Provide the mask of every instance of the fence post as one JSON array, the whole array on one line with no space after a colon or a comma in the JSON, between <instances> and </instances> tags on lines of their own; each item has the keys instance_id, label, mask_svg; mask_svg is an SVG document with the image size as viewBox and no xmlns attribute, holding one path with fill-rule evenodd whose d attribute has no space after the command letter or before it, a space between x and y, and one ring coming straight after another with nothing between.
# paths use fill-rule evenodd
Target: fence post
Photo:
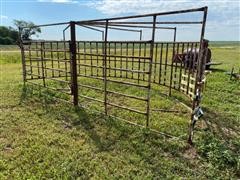
<instances>
[{"instance_id":1,"label":"fence post","mask_svg":"<svg viewBox=\"0 0 240 180\"><path fill-rule=\"evenodd\" d=\"M24 47L21 36L22 32L22 29L19 27L18 37L19 45L21 52L22 69L23 81L25 86L26 78L26 65L24 51Z\"/></svg>"},{"instance_id":2,"label":"fence post","mask_svg":"<svg viewBox=\"0 0 240 180\"><path fill-rule=\"evenodd\" d=\"M104 49L103 56L104 54L103 65L103 70L104 86L104 103L105 115L107 115L108 114L107 109L107 68L106 70L107 66L107 47L108 31L108 22L109 24L108 20L106 20L105 31L104 43L104 47L103 51Z\"/></svg>"},{"instance_id":3,"label":"fence post","mask_svg":"<svg viewBox=\"0 0 240 180\"><path fill-rule=\"evenodd\" d=\"M201 92L202 88L201 90L202 83L201 85L202 78L204 74L206 63L206 59L205 61L207 50L208 52L208 40L207 42L204 38L205 30L207 15L208 8L206 7L205 6L203 13L203 20L201 33L200 40L200 46L198 58L197 63L197 69L195 83L194 95L196 96L198 92L198 98L194 97L192 105L192 110L191 119L189 125L189 129L188 142L189 144L193 144L193 134L194 128L196 121L194 117L194 112L196 108L197 107L198 107L200 103Z\"/></svg>"},{"instance_id":4,"label":"fence post","mask_svg":"<svg viewBox=\"0 0 240 180\"><path fill-rule=\"evenodd\" d=\"M150 126L149 125L150 115L150 100L151 96L150 98L151 92L151 81L152 71L153 55L154 47L155 37L156 21L157 16L155 14L153 17L152 35L152 37L150 47L150 57L149 61L150 59L149 65L148 84L147 99L147 103L146 114L147 118L146 123L146 127Z\"/></svg>"},{"instance_id":5,"label":"fence post","mask_svg":"<svg viewBox=\"0 0 240 180\"><path fill-rule=\"evenodd\" d=\"M71 71L71 89L73 97L73 102L74 106L77 106L78 104L78 91L77 76L77 72L76 55L76 38L75 23L76 22L72 21L70 23L70 53Z\"/></svg>"}]
</instances>

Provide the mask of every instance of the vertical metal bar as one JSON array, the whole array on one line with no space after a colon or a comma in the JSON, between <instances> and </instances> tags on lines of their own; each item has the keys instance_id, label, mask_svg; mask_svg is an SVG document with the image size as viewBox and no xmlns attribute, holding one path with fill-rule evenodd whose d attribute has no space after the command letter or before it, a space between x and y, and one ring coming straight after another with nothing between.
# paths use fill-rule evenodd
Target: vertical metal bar
<instances>
[{"instance_id":1,"label":"vertical metal bar","mask_svg":"<svg viewBox=\"0 0 240 180\"><path fill-rule=\"evenodd\" d=\"M90 42L90 52L91 56L90 57L91 71L91 77L93 74L93 68L92 55L92 42Z\"/></svg>"},{"instance_id":2,"label":"vertical metal bar","mask_svg":"<svg viewBox=\"0 0 240 180\"><path fill-rule=\"evenodd\" d=\"M23 82L25 86L26 78L26 64L24 52L24 46L22 40L21 33L22 35L22 30L19 26L19 30L18 34L19 38L18 36L19 40L19 46L21 50L21 56L22 64L22 68Z\"/></svg>"},{"instance_id":3,"label":"vertical metal bar","mask_svg":"<svg viewBox=\"0 0 240 180\"><path fill-rule=\"evenodd\" d=\"M108 60L108 69L109 67L108 72L110 78L111 76L111 59L109 58L111 58L109 55ZM112 43L108 42L108 54L110 55L111 54L110 49L111 44Z\"/></svg>"},{"instance_id":4,"label":"vertical metal bar","mask_svg":"<svg viewBox=\"0 0 240 180\"><path fill-rule=\"evenodd\" d=\"M123 64L122 59L122 41L120 44L120 57L121 55L120 62L120 77L122 77L122 69L121 71L122 67L122 62Z\"/></svg>"},{"instance_id":5,"label":"vertical metal bar","mask_svg":"<svg viewBox=\"0 0 240 180\"><path fill-rule=\"evenodd\" d=\"M96 56L97 60L97 66L99 66L99 55L98 57L99 51L98 46L98 42L96 42L96 50L97 58ZM97 68L97 78L99 75L99 68Z\"/></svg>"},{"instance_id":6,"label":"vertical metal bar","mask_svg":"<svg viewBox=\"0 0 240 180\"><path fill-rule=\"evenodd\" d=\"M57 53L57 57L58 63L57 61L58 65L58 69L60 69L60 65L59 58L60 60L59 54L59 50L58 52L59 48L59 44L60 43L56 42ZM58 71L59 78L61 75L60 73L62 72Z\"/></svg>"},{"instance_id":7,"label":"vertical metal bar","mask_svg":"<svg viewBox=\"0 0 240 180\"><path fill-rule=\"evenodd\" d=\"M183 56L182 57L183 58L179 60L181 61L180 67L180 71L179 84L178 90L182 89L181 88L182 72L184 62L183 64L184 58L184 55L183 55L184 51L184 43L182 43L182 48L181 53Z\"/></svg>"},{"instance_id":8,"label":"vertical metal bar","mask_svg":"<svg viewBox=\"0 0 240 180\"><path fill-rule=\"evenodd\" d=\"M201 82L202 74L204 72L200 72L200 71L204 71L205 67L204 66L202 69L201 64L202 60L204 51L205 50L207 49L208 45L204 40L205 29L207 16L208 7L205 7L204 9L203 16L203 20L201 32L200 41L200 47L198 59L197 68L197 73L195 81L194 95L196 95L197 90L198 88L199 94L200 95L201 95L200 88L198 87L200 80ZM188 143L191 144L192 144L193 136L194 124L195 126L196 120L194 119L194 115L192 112L191 119L189 127L189 132ZM197 106L198 106L200 102L194 98L193 100L192 107L193 112L194 110ZM203 65L205 66L205 64L202 64L202 67Z\"/></svg>"},{"instance_id":9,"label":"vertical metal bar","mask_svg":"<svg viewBox=\"0 0 240 180\"><path fill-rule=\"evenodd\" d=\"M32 67L32 62L31 49L31 45L30 43L28 47L29 53L29 57L30 65L31 79L33 79L33 74L32 76L33 72Z\"/></svg>"},{"instance_id":10,"label":"vertical metal bar","mask_svg":"<svg viewBox=\"0 0 240 180\"><path fill-rule=\"evenodd\" d=\"M85 40L83 45L85 46L83 46L84 50L84 64L86 64L86 43ZM84 68L85 75L87 75L86 66Z\"/></svg>"},{"instance_id":11,"label":"vertical metal bar","mask_svg":"<svg viewBox=\"0 0 240 180\"><path fill-rule=\"evenodd\" d=\"M172 88L173 74L173 69L174 63L175 49L175 41L173 44L172 56L171 60L172 58L171 67L170 82L169 91L169 95L170 97L172 92Z\"/></svg>"},{"instance_id":12,"label":"vertical metal bar","mask_svg":"<svg viewBox=\"0 0 240 180\"><path fill-rule=\"evenodd\" d=\"M141 44L142 44L140 41L139 46L139 53L138 66L138 70L139 72L140 71L141 65ZM140 73L138 72L138 83L139 85L140 77Z\"/></svg>"},{"instance_id":13,"label":"vertical metal bar","mask_svg":"<svg viewBox=\"0 0 240 180\"><path fill-rule=\"evenodd\" d=\"M78 57L77 55L78 59L78 74L82 73L81 72L80 68L81 68L80 62L81 64L81 60L80 57L81 59L80 50L80 42L77 42L77 47Z\"/></svg>"},{"instance_id":14,"label":"vertical metal bar","mask_svg":"<svg viewBox=\"0 0 240 180\"><path fill-rule=\"evenodd\" d=\"M152 36L150 48L150 54L149 69L148 84L147 100L147 105L146 114L147 118L146 123L146 127L150 126L149 125L150 113L150 102L151 80L152 70L153 54L154 46L155 36L156 20L156 15L153 16L153 21Z\"/></svg>"},{"instance_id":15,"label":"vertical metal bar","mask_svg":"<svg viewBox=\"0 0 240 180\"><path fill-rule=\"evenodd\" d=\"M108 20L106 20L105 34L104 41L104 54L103 52L104 56L103 63L104 71L102 72L104 72L103 76L104 80L104 105L105 115L107 115L108 114L107 109L107 77L106 73L108 72L106 72L107 68L106 70L107 66L107 44L108 28Z\"/></svg>"},{"instance_id":16,"label":"vertical metal bar","mask_svg":"<svg viewBox=\"0 0 240 180\"><path fill-rule=\"evenodd\" d=\"M52 77L54 77L54 69L53 71L54 67L53 56L53 49L52 42L50 43L51 55L51 63L52 67L51 65L52 69Z\"/></svg>"},{"instance_id":17,"label":"vertical metal bar","mask_svg":"<svg viewBox=\"0 0 240 180\"><path fill-rule=\"evenodd\" d=\"M161 43L160 57L160 61L159 74L159 85L161 83L162 73L162 64L163 50L163 43Z\"/></svg>"},{"instance_id":18,"label":"vertical metal bar","mask_svg":"<svg viewBox=\"0 0 240 180\"><path fill-rule=\"evenodd\" d=\"M66 82L68 79L68 75L67 71L68 71L67 67L67 63L66 50L66 45L64 40L64 53L65 67L65 72L66 70L65 76Z\"/></svg>"},{"instance_id":19,"label":"vertical metal bar","mask_svg":"<svg viewBox=\"0 0 240 180\"><path fill-rule=\"evenodd\" d=\"M194 54L197 53L192 51L194 51L193 48L193 44L195 43L191 43L191 48L189 56L190 56L189 59L188 70L187 85L187 94L189 94L189 90L190 76L192 72L194 57Z\"/></svg>"},{"instance_id":20,"label":"vertical metal bar","mask_svg":"<svg viewBox=\"0 0 240 180\"><path fill-rule=\"evenodd\" d=\"M125 65L126 69L128 69L128 55L129 43L127 41L126 46L126 65L125 63L126 67ZM126 71L126 78L128 78L128 71Z\"/></svg>"},{"instance_id":21,"label":"vertical metal bar","mask_svg":"<svg viewBox=\"0 0 240 180\"><path fill-rule=\"evenodd\" d=\"M40 72L39 61L37 61L37 65L38 69L37 67L38 73L38 78L40 78ZM39 56L38 49L38 45L37 41L35 45L36 49L36 53L38 59Z\"/></svg>"},{"instance_id":22,"label":"vertical metal bar","mask_svg":"<svg viewBox=\"0 0 240 180\"><path fill-rule=\"evenodd\" d=\"M144 46L144 57L146 57L146 47L147 49L146 45L147 46L145 41ZM146 59L144 59L143 70L144 72L146 68L145 69L146 64L145 66L146 62ZM143 81L145 81L145 72L143 75Z\"/></svg>"},{"instance_id":23,"label":"vertical metal bar","mask_svg":"<svg viewBox=\"0 0 240 180\"><path fill-rule=\"evenodd\" d=\"M163 83L165 86L166 82L167 68L168 63L167 65L168 55L168 43L166 43L166 51L165 62L164 75L164 83Z\"/></svg>"},{"instance_id":24,"label":"vertical metal bar","mask_svg":"<svg viewBox=\"0 0 240 180\"><path fill-rule=\"evenodd\" d=\"M114 76L117 77L116 72L117 65L116 62L116 56L114 59L114 66L115 70L114 74L115 72ZM117 46L116 48L116 41L114 44L114 53L115 57L117 54L116 50Z\"/></svg>"},{"instance_id":25,"label":"vertical metal bar","mask_svg":"<svg viewBox=\"0 0 240 180\"><path fill-rule=\"evenodd\" d=\"M43 86L46 87L45 78L44 67L44 63L43 60L44 62L43 53L43 42L41 42L41 60L42 72Z\"/></svg>"},{"instance_id":26,"label":"vertical metal bar","mask_svg":"<svg viewBox=\"0 0 240 180\"><path fill-rule=\"evenodd\" d=\"M43 50L42 48L43 52L44 65L45 71L45 77L47 77L47 66L46 62L47 64L46 55L45 44L47 43L43 42L43 48L42 46Z\"/></svg>"},{"instance_id":27,"label":"vertical metal bar","mask_svg":"<svg viewBox=\"0 0 240 180\"><path fill-rule=\"evenodd\" d=\"M140 42L142 39L142 30L140 30Z\"/></svg>"},{"instance_id":28,"label":"vertical metal bar","mask_svg":"<svg viewBox=\"0 0 240 180\"><path fill-rule=\"evenodd\" d=\"M77 71L76 54L76 37L75 22L71 21L70 24L70 35L71 39L70 44L70 53L71 69L71 76L72 84L71 88L73 97L73 103L76 107L78 104L78 92L77 75Z\"/></svg>"},{"instance_id":29,"label":"vertical metal bar","mask_svg":"<svg viewBox=\"0 0 240 180\"><path fill-rule=\"evenodd\" d=\"M133 41L132 45L132 68L131 66L132 72L132 79L134 79L134 72L133 74L134 66L134 58L133 57L134 57L135 43Z\"/></svg>"},{"instance_id":30,"label":"vertical metal bar","mask_svg":"<svg viewBox=\"0 0 240 180\"><path fill-rule=\"evenodd\" d=\"M156 80L156 76L157 62L157 58L158 52L157 54L158 50L158 43L155 44L156 48L155 46L155 52L154 65L154 79L153 81L155 84Z\"/></svg>"},{"instance_id":31,"label":"vertical metal bar","mask_svg":"<svg viewBox=\"0 0 240 180\"><path fill-rule=\"evenodd\" d=\"M174 31L174 37L173 41L176 42L176 32L177 30L175 26Z\"/></svg>"},{"instance_id":32,"label":"vertical metal bar","mask_svg":"<svg viewBox=\"0 0 240 180\"><path fill-rule=\"evenodd\" d=\"M178 67L177 60L175 60L175 64L174 77L174 89L176 89L177 79L177 70L179 66ZM177 51L174 55L174 59L175 57L175 56L179 54L179 43L177 43Z\"/></svg>"}]
</instances>

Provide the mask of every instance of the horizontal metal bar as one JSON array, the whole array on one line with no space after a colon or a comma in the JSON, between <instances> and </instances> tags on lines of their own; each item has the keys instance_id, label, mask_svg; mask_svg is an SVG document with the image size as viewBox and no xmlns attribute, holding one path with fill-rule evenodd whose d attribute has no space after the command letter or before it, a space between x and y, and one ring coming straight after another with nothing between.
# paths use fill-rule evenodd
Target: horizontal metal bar
<instances>
[{"instance_id":1,"label":"horizontal metal bar","mask_svg":"<svg viewBox=\"0 0 240 180\"><path fill-rule=\"evenodd\" d=\"M121 93L114 91L107 90L106 92L109 93L117 94L123 96L135 99L144 101L148 101L146 100L148 99L144 98L131 95L129 95Z\"/></svg>"},{"instance_id":2,"label":"horizontal metal bar","mask_svg":"<svg viewBox=\"0 0 240 180\"><path fill-rule=\"evenodd\" d=\"M83 23L97 21L103 21L110 20L108 21L115 20L125 19L138 18L152 16L159 16L175 14L191 13L193 12L204 11L207 7L206 5L205 7L189 9L184 10L172 11L156 13L145 14L141 15L125 16L120 17L108 18L97 19L81 21L77 21L77 23Z\"/></svg>"},{"instance_id":3,"label":"horizontal metal bar","mask_svg":"<svg viewBox=\"0 0 240 180\"><path fill-rule=\"evenodd\" d=\"M108 29L120 30L125 31L139 32L141 32L141 30L135 30L131 29L119 28L112 27L108 27ZM105 26L97 25L90 25L92 26L101 28L105 28Z\"/></svg>"},{"instance_id":4,"label":"horizontal metal bar","mask_svg":"<svg viewBox=\"0 0 240 180\"><path fill-rule=\"evenodd\" d=\"M70 41L58 40L24 40L22 41L24 46L24 43L30 43L28 42L35 43L70 43Z\"/></svg>"},{"instance_id":5,"label":"horizontal metal bar","mask_svg":"<svg viewBox=\"0 0 240 180\"><path fill-rule=\"evenodd\" d=\"M109 26L121 27L136 28L147 28L152 29L152 26L148 26L136 25L125 25L121 24L123 25L116 24L112 24ZM159 29L163 29L174 30L177 28L175 27L159 27L157 26L154 28Z\"/></svg>"},{"instance_id":6,"label":"horizontal metal bar","mask_svg":"<svg viewBox=\"0 0 240 180\"><path fill-rule=\"evenodd\" d=\"M130 124L128 125L132 125L137 126L141 128L146 129L146 126L141 125L127 120L123 118L117 117L112 115L108 115L108 117L112 117L113 118L124 122ZM148 130L159 135L174 139L179 140L183 140L178 137L165 133L161 132L151 128L148 128ZM81 106L81 107L92 112L95 111L93 112L105 115L105 113L101 111L94 109L94 110L89 107L82 105Z\"/></svg>"},{"instance_id":7,"label":"horizontal metal bar","mask_svg":"<svg viewBox=\"0 0 240 180\"><path fill-rule=\"evenodd\" d=\"M78 83L78 86L87 88L92 89L94 89L99 91L103 91L105 90L97 87L96 87L84 84Z\"/></svg>"},{"instance_id":8,"label":"horizontal metal bar","mask_svg":"<svg viewBox=\"0 0 240 180\"><path fill-rule=\"evenodd\" d=\"M76 25L82 26L82 27L86 28L97 31L104 33L104 32L105 31L101 30L87 26L88 25L81 25L76 23Z\"/></svg>"},{"instance_id":9,"label":"horizontal metal bar","mask_svg":"<svg viewBox=\"0 0 240 180\"><path fill-rule=\"evenodd\" d=\"M59 69L51 68L44 67L43 69L46 69L56 71L68 73L72 73L64 70ZM43 68L40 66L28 65L26 64L25 66L36 68L40 68L38 69L42 68L41 69Z\"/></svg>"},{"instance_id":10,"label":"horizontal metal bar","mask_svg":"<svg viewBox=\"0 0 240 180\"><path fill-rule=\"evenodd\" d=\"M70 50L69 49L61 50L47 49L25 49L23 50L34 52L32 51L41 52L41 51L44 52L70 52Z\"/></svg>"},{"instance_id":11,"label":"horizontal metal bar","mask_svg":"<svg viewBox=\"0 0 240 180\"><path fill-rule=\"evenodd\" d=\"M106 67L106 69L119 71L130 72L136 73L149 74L149 71L144 71L136 70L128 69L118 68ZM77 63L77 65L88 67L90 67L101 68L101 69L105 67L101 66L100 66L88 64Z\"/></svg>"},{"instance_id":12,"label":"horizontal metal bar","mask_svg":"<svg viewBox=\"0 0 240 180\"><path fill-rule=\"evenodd\" d=\"M32 84L39 86L49 89L55 91L59 92L59 91L68 95L72 95L71 94L70 92L62 91L60 90L62 89L58 89L52 88L48 86L44 86L41 84L29 81L26 82Z\"/></svg>"},{"instance_id":13,"label":"horizontal metal bar","mask_svg":"<svg viewBox=\"0 0 240 180\"><path fill-rule=\"evenodd\" d=\"M148 85L141 85L139 84L126 82L114 80L107 79L107 81L115 83L118 83L128 85L139 87L144 88L148 88ZM99 79L103 80L103 78L95 76L91 76L83 74L78 74L79 77L83 77L95 79Z\"/></svg>"},{"instance_id":14,"label":"horizontal metal bar","mask_svg":"<svg viewBox=\"0 0 240 180\"><path fill-rule=\"evenodd\" d=\"M99 102L104 103L104 101L96 98L88 97L90 96L78 95L81 97L91 100Z\"/></svg>"},{"instance_id":15,"label":"horizontal metal bar","mask_svg":"<svg viewBox=\"0 0 240 180\"><path fill-rule=\"evenodd\" d=\"M148 113L140 111L135 109L129 108L125 106L121 106L113 103L107 102L107 104L112 106L127 110L137 113L146 115Z\"/></svg>"},{"instance_id":16,"label":"horizontal metal bar","mask_svg":"<svg viewBox=\"0 0 240 180\"><path fill-rule=\"evenodd\" d=\"M70 84L71 82L66 81L54 78L50 77L46 77L39 75L38 75L31 73L26 73L27 75L34 76L41 78L49 79L52 80L64 83Z\"/></svg>"},{"instance_id":17,"label":"horizontal metal bar","mask_svg":"<svg viewBox=\"0 0 240 180\"><path fill-rule=\"evenodd\" d=\"M38 57L40 58L36 57L37 58L31 57L31 58L26 56L24 57L30 60L26 60L27 62L34 61L40 61L44 60L45 61L49 60L49 62L53 61L62 62L67 63L65 62L70 63L70 60L68 59L58 59L44 58Z\"/></svg>"},{"instance_id":18,"label":"horizontal metal bar","mask_svg":"<svg viewBox=\"0 0 240 180\"><path fill-rule=\"evenodd\" d=\"M151 58L150 57L146 57L134 56L129 56L117 55L113 55L105 54L107 55L102 54L98 54L88 53L78 53L80 52L76 53L76 54L83 55L98 56L114 57L119 58L127 58L132 59L130 58L142 59L146 59L150 60Z\"/></svg>"},{"instance_id":19,"label":"horizontal metal bar","mask_svg":"<svg viewBox=\"0 0 240 180\"><path fill-rule=\"evenodd\" d=\"M156 22L156 24L202 24L202 21L171 21L173 22L169 21L164 21L166 22ZM116 25L123 24L153 24L153 22L149 22L135 21L132 22L126 21L121 22L117 21L119 22L109 22L109 26L110 25L118 24ZM92 22L92 24L96 25L100 24L98 25L105 25L105 22ZM88 23L88 25L91 25L91 23Z\"/></svg>"}]
</instances>

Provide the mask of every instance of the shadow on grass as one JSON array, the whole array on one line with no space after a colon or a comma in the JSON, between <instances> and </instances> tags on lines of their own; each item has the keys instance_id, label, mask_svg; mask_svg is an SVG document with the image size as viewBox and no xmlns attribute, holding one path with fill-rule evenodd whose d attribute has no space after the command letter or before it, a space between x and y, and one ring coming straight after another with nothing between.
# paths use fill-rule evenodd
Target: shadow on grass
<instances>
[{"instance_id":1,"label":"shadow on grass","mask_svg":"<svg viewBox=\"0 0 240 180\"><path fill-rule=\"evenodd\" d=\"M233 136L235 137L240 136L240 129L237 127L239 127L237 123L239 123L234 120L234 118L238 118L237 117L230 114L227 115L227 113L219 112L213 112L215 111L208 109L210 108L204 108L206 115L203 119L206 124L208 129L215 134L220 136L224 138L227 141L233 137Z\"/></svg>"},{"instance_id":2,"label":"shadow on grass","mask_svg":"<svg viewBox=\"0 0 240 180\"><path fill-rule=\"evenodd\" d=\"M82 108L78 107L75 108L71 105L63 105L42 95L42 94L34 99L33 92L32 90L24 88L20 101L22 103L29 108L29 110L35 113L35 108L42 107L44 115L52 117L63 122L63 128L73 128L86 134L89 139L88 143L92 144L95 148L93 153L109 152L111 157L117 154L128 156L125 158L130 158L127 162L137 165L142 161L157 178L160 172L163 176L171 171L177 172L179 174L184 176L186 173L195 174L201 174L200 171L191 171L191 169L195 167L195 162L191 161L196 157L189 158L185 156L186 150L189 154L189 147L186 142L169 139L159 135L152 133L146 129L141 129L138 127L130 125L112 118L107 118L99 114L90 112ZM131 157L137 157L137 159L131 159ZM181 165L184 164L190 168L188 168ZM166 165L165 169L161 168ZM40 101L37 102L38 98Z\"/></svg>"}]
</instances>

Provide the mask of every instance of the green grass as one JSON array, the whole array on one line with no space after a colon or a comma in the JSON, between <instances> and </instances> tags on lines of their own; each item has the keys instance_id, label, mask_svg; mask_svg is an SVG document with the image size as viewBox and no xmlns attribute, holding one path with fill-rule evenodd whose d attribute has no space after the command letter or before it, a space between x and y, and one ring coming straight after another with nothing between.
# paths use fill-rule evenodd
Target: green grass
<instances>
[{"instance_id":1,"label":"green grass","mask_svg":"<svg viewBox=\"0 0 240 180\"><path fill-rule=\"evenodd\" d=\"M73 179L79 177L85 179L89 178L100 179L156 179L160 178L165 179L181 178L192 179L237 179L240 175L240 95L240 85L239 81L229 79L225 72L231 70L232 66L240 67L240 45L234 45L232 49L212 44L212 51L214 61L223 62L223 64L215 68L209 76L202 104L205 114L202 120L198 122L194 140L195 144L192 148L184 141L164 137L114 119L106 118L99 114L81 109L76 109L67 103L57 102L52 99L53 93L46 90L32 90L31 85L24 89L22 83L20 53L0 53L1 78L0 89L1 94L0 109L0 179L40 179L44 178ZM181 122L188 123L189 115L176 115L163 113L157 115L155 119L161 118L155 124L161 127L183 135L187 130ZM175 103L161 96L160 107L169 107ZM133 89L128 89L124 91L130 93ZM171 127L162 124L171 123Z\"/></svg>"}]
</instances>

